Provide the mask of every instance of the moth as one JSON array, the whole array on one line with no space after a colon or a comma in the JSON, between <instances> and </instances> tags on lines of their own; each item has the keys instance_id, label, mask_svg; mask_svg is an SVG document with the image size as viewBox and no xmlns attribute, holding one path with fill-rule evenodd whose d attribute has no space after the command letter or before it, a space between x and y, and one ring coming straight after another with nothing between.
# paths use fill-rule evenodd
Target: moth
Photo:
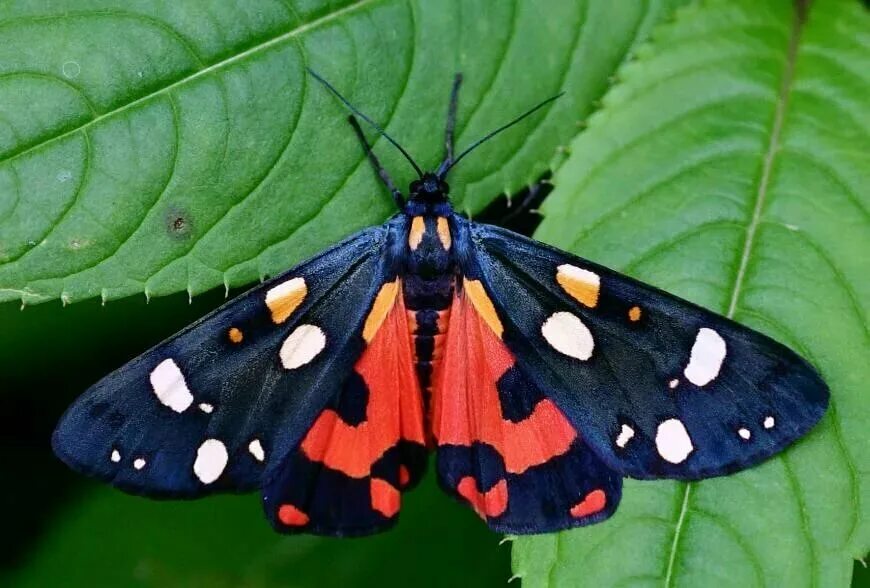
<instances>
[{"instance_id":1,"label":"moth","mask_svg":"<svg viewBox=\"0 0 870 588\"><path fill-rule=\"evenodd\" d=\"M432 451L436 478L445 492L471 507L495 531L518 534L547 532L599 522L612 515L620 502L623 478L695 480L737 472L772 456L809 431L825 412L830 392L808 362L778 342L698 306L586 260L503 229L464 218L451 208L446 178L455 165L482 143L552 102L551 97L456 154L453 140L461 76L457 74L450 93L445 138L446 156L436 170L424 172L405 149L319 75L310 72L354 113L348 118L373 167L394 198L399 211L382 225L365 229L279 276L260 284L99 381L74 402L61 419L52 439L55 454L73 469L106 481L127 492L155 497L192 498L225 491L261 491L266 516L278 532L357 537L387 529L397 521L402 493L418 485ZM399 150L418 174L405 198L375 156L358 120L362 119Z\"/></svg>"}]
</instances>

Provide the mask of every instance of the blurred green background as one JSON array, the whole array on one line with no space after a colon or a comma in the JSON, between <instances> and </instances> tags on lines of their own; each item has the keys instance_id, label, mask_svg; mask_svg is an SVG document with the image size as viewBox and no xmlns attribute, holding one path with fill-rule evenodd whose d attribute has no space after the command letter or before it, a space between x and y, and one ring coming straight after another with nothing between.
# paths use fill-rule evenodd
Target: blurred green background
<instances>
[{"instance_id":1,"label":"blurred green background","mask_svg":"<svg viewBox=\"0 0 870 588\"><path fill-rule=\"evenodd\" d=\"M222 496L189 502L155 501L127 495L72 473L50 453L49 438L56 420L71 401L94 381L224 301L222 293L213 292L188 302L186 294L151 300L135 297L102 306L95 300L62 308L58 303L20 309L14 304L0 305L0 412L7 420L0 432L0 460L4 482L1 487L0 586L152 586L253 587L288 586L445 586L449 585L502 586L510 575L509 546L483 525L469 509L451 500L436 487L431 476L416 490L405 495L400 522L391 532L369 538L343 540L301 536L285 537L275 534L263 516L258 495Z\"/></svg>"}]
</instances>

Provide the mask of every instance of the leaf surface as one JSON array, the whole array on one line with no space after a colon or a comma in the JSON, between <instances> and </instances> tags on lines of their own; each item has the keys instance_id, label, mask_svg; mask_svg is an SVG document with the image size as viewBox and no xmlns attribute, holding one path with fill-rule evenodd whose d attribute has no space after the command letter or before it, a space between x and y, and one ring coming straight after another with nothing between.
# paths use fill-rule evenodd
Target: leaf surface
<instances>
[{"instance_id":1,"label":"leaf surface","mask_svg":"<svg viewBox=\"0 0 870 588\"><path fill-rule=\"evenodd\" d=\"M382 0L234 3L202 0L176 3L118 0L17 1L0 6L0 301L19 300L26 304L59 298L66 303L100 295L105 300L144 292L147 297L186 290L193 295L214 287L243 285L283 270L355 230L386 219L394 206L367 163L338 103L303 71L308 65L335 83L356 105L382 124L427 168L440 161L447 96L454 71L466 74L457 129L460 148L543 98L565 89L566 96L464 162L451 177L457 207L476 212L502 192L512 193L532 183L557 160L557 149L578 132L577 121L590 111L633 44L679 0L655 0L647 4L618 8L602 2L447 0ZM408 165L381 139L375 147L402 187L411 179Z\"/></svg>"},{"instance_id":2,"label":"leaf surface","mask_svg":"<svg viewBox=\"0 0 870 588\"><path fill-rule=\"evenodd\" d=\"M870 16L858 1L801 3L708 1L679 11L675 22L656 30L653 41L619 74L625 82L613 88L553 180L557 188L545 205L538 237L720 311L793 347L818 367L833 391L830 409L818 427L791 449L759 467L731 476L694 483L628 481L618 514L604 524L554 535L516 538L512 565L525 586L848 586L854 558L863 558L870 546L867 506L870 502L870 416L865 410L870 348L867 321L870 286L866 252L870 251L870 115L865 98L870 94Z\"/></svg>"}]
</instances>

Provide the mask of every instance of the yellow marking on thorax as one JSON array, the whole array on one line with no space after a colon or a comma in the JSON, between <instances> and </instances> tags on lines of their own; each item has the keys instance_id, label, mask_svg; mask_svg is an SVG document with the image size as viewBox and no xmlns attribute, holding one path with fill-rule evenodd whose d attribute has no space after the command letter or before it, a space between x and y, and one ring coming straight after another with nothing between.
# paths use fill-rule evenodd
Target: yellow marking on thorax
<instances>
[{"instance_id":1,"label":"yellow marking on thorax","mask_svg":"<svg viewBox=\"0 0 870 588\"><path fill-rule=\"evenodd\" d=\"M370 343L388 315L394 304L399 290L399 280L397 279L383 285L377 295L365 322L363 332L363 337L366 342Z\"/></svg>"},{"instance_id":2,"label":"yellow marking on thorax","mask_svg":"<svg viewBox=\"0 0 870 588\"><path fill-rule=\"evenodd\" d=\"M476 310L481 317L500 339L504 329L493 304L480 281L463 279L464 289Z\"/></svg>"},{"instance_id":3,"label":"yellow marking on thorax","mask_svg":"<svg viewBox=\"0 0 870 588\"><path fill-rule=\"evenodd\" d=\"M416 250L422 241L426 230L424 217L420 216L415 216L412 220L408 238L408 243L411 249L412 250Z\"/></svg>"},{"instance_id":4,"label":"yellow marking on thorax","mask_svg":"<svg viewBox=\"0 0 870 588\"><path fill-rule=\"evenodd\" d=\"M286 281L268 290L264 301L271 312L273 323L280 324L287 320L292 313L296 310L303 301L307 293L307 286L303 277L297 277Z\"/></svg>"},{"instance_id":5,"label":"yellow marking on thorax","mask_svg":"<svg viewBox=\"0 0 870 588\"><path fill-rule=\"evenodd\" d=\"M600 277L593 272L568 264L564 264L557 267L556 280L563 290L573 298L582 304L590 308L594 308L597 304L599 296L600 286Z\"/></svg>"},{"instance_id":6,"label":"yellow marking on thorax","mask_svg":"<svg viewBox=\"0 0 870 588\"><path fill-rule=\"evenodd\" d=\"M445 250L449 251L452 244L452 239L448 222L445 217L438 217L436 227L438 236Z\"/></svg>"}]
</instances>

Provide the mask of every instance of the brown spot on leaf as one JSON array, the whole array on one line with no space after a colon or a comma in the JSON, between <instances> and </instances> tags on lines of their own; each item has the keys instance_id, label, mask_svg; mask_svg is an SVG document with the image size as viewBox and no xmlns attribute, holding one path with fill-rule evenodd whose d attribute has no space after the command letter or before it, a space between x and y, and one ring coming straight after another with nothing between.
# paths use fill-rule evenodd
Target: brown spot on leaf
<instances>
[{"instance_id":1,"label":"brown spot on leaf","mask_svg":"<svg viewBox=\"0 0 870 588\"><path fill-rule=\"evenodd\" d=\"M193 227L190 214L184 209L176 207L172 207L167 210L165 217L165 225L170 236L177 238L184 239L190 236Z\"/></svg>"}]
</instances>

